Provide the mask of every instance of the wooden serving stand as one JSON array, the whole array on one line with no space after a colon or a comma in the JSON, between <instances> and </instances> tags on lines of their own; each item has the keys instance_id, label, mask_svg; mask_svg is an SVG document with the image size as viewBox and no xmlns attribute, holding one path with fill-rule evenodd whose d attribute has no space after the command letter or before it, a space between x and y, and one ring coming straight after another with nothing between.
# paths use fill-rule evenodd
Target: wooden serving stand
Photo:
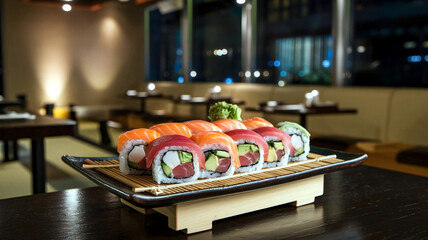
<instances>
[{"instance_id":1,"label":"wooden serving stand","mask_svg":"<svg viewBox=\"0 0 428 240\"><path fill-rule=\"evenodd\" d=\"M144 214L149 214L154 212L158 212L168 217L168 224L171 229L177 230L182 230L188 234L204 231L212 229L212 222L216 220L238 215L267 208L289 203L296 207L312 203L314 203L315 197L323 195L323 189L324 175L318 175L294 181L268 187L252 190L188 201L182 202L169 206L150 209L142 208L134 205L121 198L121 202L134 209Z\"/></svg>"}]
</instances>

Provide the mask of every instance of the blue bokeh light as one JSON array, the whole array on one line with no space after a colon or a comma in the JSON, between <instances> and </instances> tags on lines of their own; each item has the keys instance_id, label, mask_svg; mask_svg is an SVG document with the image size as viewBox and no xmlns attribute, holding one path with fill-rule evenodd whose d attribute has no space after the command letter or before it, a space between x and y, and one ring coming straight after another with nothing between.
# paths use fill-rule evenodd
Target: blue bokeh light
<instances>
[{"instance_id":1,"label":"blue bokeh light","mask_svg":"<svg viewBox=\"0 0 428 240\"><path fill-rule=\"evenodd\" d=\"M279 60L275 60L274 62L274 66L277 67L281 66L280 65L280 61Z\"/></svg>"},{"instance_id":2,"label":"blue bokeh light","mask_svg":"<svg viewBox=\"0 0 428 240\"><path fill-rule=\"evenodd\" d=\"M327 55L328 59L332 59L333 55L333 51L334 50L330 49L327 51Z\"/></svg>"},{"instance_id":3,"label":"blue bokeh light","mask_svg":"<svg viewBox=\"0 0 428 240\"><path fill-rule=\"evenodd\" d=\"M428 56L427 54L424 58L425 61L428 62Z\"/></svg>"},{"instance_id":4,"label":"blue bokeh light","mask_svg":"<svg viewBox=\"0 0 428 240\"><path fill-rule=\"evenodd\" d=\"M178 82L179 83L183 83L184 81L184 79L181 75L180 78L179 76L177 80Z\"/></svg>"},{"instance_id":5,"label":"blue bokeh light","mask_svg":"<svg viewBox=\"0 0 428 240\"><path fill-rule=\"evenodd\" d=\"M323 60L322 62L322 66L325 68L331 67L329 66L331 65L329 60Z\"/></svg>"},{"instance_id":6,"label":"blue bokeh light","mask_svg":"<svg viewBox=\"0 0 428 240\"><path fill-rule=\"evenodd\" d=\"M413 62L413 63L417 62L421 62L422 58L421 56L417 55L412 55L414 56L409 56L408 58L408 62Z\"/></svg>"},{"instance_id":7,"label":"blue bokeh light","mask_svg":"<svg viewBox=\"0 0 428 240\"><path fill-rule=\"evenodd\" d=\"M280 74L281 77L286 77L287 76L287 72L285 71L281 71Z\"/></svg>"},{"instance_id":8,"label":"blue bokeh light","mask_svg":"<svg viewBox=\"0 0 428 240\"><path fill-rule=\"evenodd\" d=\"M225 83L228 84L229 84L233 83L233 79L229 77L225 79Z\"/></svg>"},{"instance_id":9,"label":"blue bokeh light","mask_svg":"<svg viewBox=\"0 0 428 240\"><path fill-rule=\"evenodd\" d=\"M302 77L304 76L305 72L303 71L299 71L299 76Z\"/></svg>"}]
</instances>

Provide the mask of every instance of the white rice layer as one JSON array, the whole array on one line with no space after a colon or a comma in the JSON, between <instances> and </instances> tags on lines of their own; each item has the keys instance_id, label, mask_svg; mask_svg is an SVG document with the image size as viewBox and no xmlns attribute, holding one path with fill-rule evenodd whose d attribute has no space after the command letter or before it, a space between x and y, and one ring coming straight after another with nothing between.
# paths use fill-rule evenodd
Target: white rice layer
<instances>
[{"instance_id":1,"label":"white rice layer","mask_svg":"<svg viewBox=\"0 0 428 240\"><path fill-rule=\"evenodd\" d=\"M174 183L191 182L197 180L200 174L199 167L199 162L197 156L191 152L189 148L182 146L169 146L171 147L166 147L161 150L157 153L153 163L152 164L152 173L154 181L158 183L158 184L163 183L169 184L170 183ZM194 170L194 174L190 177L186 178L174 178L172 171L171 173L171 177L166 176L162 168L161 164L164 154L169 151L186 151L193 154L191 155L193 156L192 161Z\"/></svg>"}]
</instances>

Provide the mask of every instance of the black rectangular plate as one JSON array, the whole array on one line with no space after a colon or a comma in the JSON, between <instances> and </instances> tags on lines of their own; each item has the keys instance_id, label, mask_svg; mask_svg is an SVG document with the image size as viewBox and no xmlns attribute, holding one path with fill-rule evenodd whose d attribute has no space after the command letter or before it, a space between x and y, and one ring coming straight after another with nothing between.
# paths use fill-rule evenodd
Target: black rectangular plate
<instances>
[{"instance_id":1,"label":"black rectangular plate","mask_svg":"<svg viewBox=\"0 0 428 240\"><path fill-rule=\"evenodd\" d=\"M213 196L255 189L275 185L309 177L334 171L341 169L358 165L365 161L367 154L355 154L315 147L311 147L311 152L316 154L327 155L335 154L340 159L345 161L295 173L262 180L258 180L246 183L230 186L213 188L186 192L168 195L155 196L149 193L134 193L130 187L94 169L86 169L82 168L85 159L89 158L94 161L104 161L118 159L118 157L77 157L66 155L62 156L63 161L88 178L97 184L121 198L126 200L131 203L141 207L150 208L170 205L175 203Z\"/></svg>"}]
</instances>

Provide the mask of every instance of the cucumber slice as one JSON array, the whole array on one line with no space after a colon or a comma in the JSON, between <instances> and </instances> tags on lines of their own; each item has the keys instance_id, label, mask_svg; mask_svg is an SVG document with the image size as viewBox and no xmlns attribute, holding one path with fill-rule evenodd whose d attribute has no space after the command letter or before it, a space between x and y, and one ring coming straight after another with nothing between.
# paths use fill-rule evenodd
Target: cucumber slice
<instances>
[{"instance_id":1,"label":"cucumber slice","mask_svg":"<svg viewBox=\"0 0 428 240\"><path fill-rule=\"evenodd\" d=\"M192 160L192 154L188 152L182 151L178 151L178 156L180 160L180 164L181 163L191 162Z\"/></svg>"},{"instance_id":2,"label":"cucumber slice","mask_svg":"<svg viewBox=\"0 0 428 240\"><path fill-rule=\"evenodd\" d=\"M167 177L171 177L172 169L166 164L162 161L161 164L163 171Z\"/></svg>"},{"instance_id":3,"label":"cucumber slice","mask_svg":"<svg viewBox=\"0 0 428 240\"><path fill-rule=\"evenodd\" d=\"M213 152L216 156L224 158L226 158L230 157L229 153L225 151L219 150L213 150Z\"/></svg>"}]
</instances>

